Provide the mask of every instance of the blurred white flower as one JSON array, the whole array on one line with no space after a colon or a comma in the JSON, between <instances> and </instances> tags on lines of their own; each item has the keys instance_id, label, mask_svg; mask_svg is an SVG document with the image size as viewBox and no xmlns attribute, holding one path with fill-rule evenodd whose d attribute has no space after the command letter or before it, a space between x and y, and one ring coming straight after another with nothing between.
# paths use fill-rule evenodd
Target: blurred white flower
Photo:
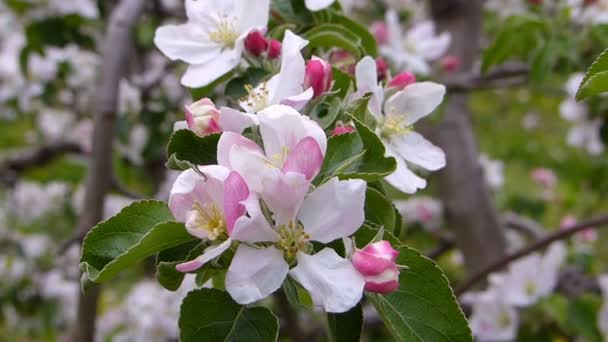
<instances>
[{"instance_id":1,"label":"blurred white flower","mask_svg":"<svg viewBox=\"0 0 608 342\"><path fill-rule=\"evenodd\" d=\"M395 206L402 216L404 221L409 224L416 223L420 223L425 229L434 230L440 228L443 220L443 204L438 200L430 197L422 196L417 196L406 200L399 200L394 202Z\"/></svg>"},{"instance_id":2,"label":"blurred white flower","mask_svg":"<svg viewBox=\"0 0 608 342\"><path fill-rule=\"evenodd\" d=\"M492 190L498 190L502 188L504 184L504 165L503 161L499 160L494 160L490 159L487 155L483 154L479 156L479 161L484 172L485 181Z\"/></svg>"},{"instance_id":3,"label":"blurred white flower","mask_svg":"<svg viewBox=\"0 0 608 342\"><path fill-rule=\"evenodd\" d=\"M517 335L519 320L518 314L515 308L505 303L500 293L493 288L484 292L465 295L463 301L473 305L472 314L469 319L471 329L477 340L482 342L499 341L514 341Z\"/></svg>"},{"instance_id":4,"label":"blurred white flower","mask_svg":"<svg viewBox=\"0 0 608 342\"><path fill-rule=\"evenodd\" d=\"M580 103L576 101L575 96L584 76L582 73L576 73L571 76L567 82L565 87L568 97L560 104L560 113L563 118L574 123L573 127L570 130L567 136L567 143L571 146L582 148L592 155L600 155L604 150L604 146L601 137L600 132L603 122L602 118L597 118L593 119L589 117L589 107L584 103Z\"/></svg>"},{"instance_id":5,"label":"blurred white flower","mask_svg":"<svg viewBox=\"0 0 608 342\"><path fill-rule=\"evenodd\" d=\"M48 7L52 13L56 13L62 15L77 14L85 18L94 19L99 18L99 12L96 1L90 0L48 0Z\"/></svg>"},{"instance_id":6,"label":"blurred white flower","mask_svg":"<svg viewBox=\"0 0 608 342\"><path fill-rule=\"evenodd\" d=\"M134 200L121 196L111 194L106 196L104 207L103 218L105 220L113 216L119 212L125 207L132 203ZM83 205L85 193L84 187L79 187L72 196L72 206L77 213L81 213L83 209Z\"/></svg>"},{"instance_id":7,"label":"blurred white flower","mask_svg":"<svg viewBox=\"0 0 608 342\"><path fill-rule=\"evenodd\" d=\"M70 132L70 129L74 122L75 118L73 113L63 110L51 108L43 108L38 115L37 120L38 127L44 138L49 141L55 141L66 137L66 132Z\"/></svg>"},{"instance_id":8,"label":"blurred white flower","mask_svg":"<svg viewBox=\"0 0 608 342\"><path fill-rule=\"evenodd\" d=\"M499 17L504 18L515 15L520 15L526 13L528 10L526 3L526 0L488 0L486 3L486 9L490 11L495 12Z\"/></svg>"},{"instance_id":9,"label":"blurred white flower","mask_svg":"<svg viewBox=\"0 0 608 342\"><path fill-rule=\"evenodd\" d=\"M141 110L142 106L141 99L141 91L127 80L123 79L120 83L119 88L119 92L118 111L120 114L133 113L138 114Z\"/></svg>"},{"instance_id":10,"label":"blurred white flower","mask_svg":"<svg viewBox=\"0 0 608 342\"><path fill-rule=\"evenodd\" d=\"M49 299L56 300L60 311L60 315L55 317L56 322L74 322L76 318L77 312L78 296L80 292L80 283L77 278L75 279L68 279L61 269L54 269L42 275L38 281L38 286L43 297Z\"/></svg>"},{"instance_id":11,"label":"blurred white flower","mask_svg":"<svg viewBox=\"0 0 608 342\"><path fill-rule=\"evenodd\" d=\"M583 0L567 0L567 6L570 7L572 20L577 23L585 25L596 25L608 23L608 0L597 0L593 1Z\"/></svg>"},{"instance_id":12,"label":"blurred white flower","mask_svg":"<svg viewBox=\"0 0 608 342\"><path fill-rule=\"evenodd\" d=\"M51 242L48 235L42 234L28 234L26 235L19 235L17 239L26 258L30 260L38 258L42 256L49 251L50 245L51 247Z\"/></svg>"},{"instance_id":13,"label":"blurred white flower","mask_svg":"<svg viewBox=\"0 0 608 342\"><path fill-rule=\"evenodd\" d=\"M490 275L489 280L492 288L497 289L502 295L503 300L508 304L520 307L527 307L535 304L540 299L551 294L557 284L560 267L566 256L566 246L560 242L556 242L551 245L543 255L536 253L515 261L509 265L508 271L502 273Z\"/></svg>"},{"instance_id":14,"label":"blurred white flower","mask_svg":"<svg viewBox=\"0 0 608 342\"><path fill-rule=\"evenodd\" d=\"M27 181L19 181L11 192L10 199L11 211L21 223L28 224L40 218L50 212L59 210L63 204L63 200L68 191L67 184L56 182L52 182L45 185Z\"/></svg>"},{"instance_id":15,"label":"blurred white flower","mask_svg":"<svg viewBox=\"0 0 608 342\"><path fill-rule=\"evenodd\" d=\"M436 29L433 21L426 21L417 23L405 33L402 30L397 12L393 10L389 10L386 14L386 21L389 31L389 36L388 43L380 48L381 53L394 63L396 67L404 71L408 71L422 75L427 75L432 71L429 62L439 59L446 53L451 43L451 37L449 32L444 32L440 34L436 34Z\"/></svg>"},{"instance_id":16,"label":"blurred white flower","mask_svg":"<svg viewBox=\"0 0 608 342\"><path fill-rule=\"evenodd\" d=\"M149 133L146 127L140 124L136 124L130 131L127 143L123 143L121 142L117 143L117 147L121 154L129 160L136 165L142 165L144 161L143 157L143 153L149 139Z\"/></svg>"},{"instance_id":17,"label":"blurred white flower","mask_svg":"<svg viewBox=\"0 0 608 342\"><path fill-rule=\"evenodd\" d=\"M604 339L608 339L608 275L605 274L598 277L598 282L600 286L604 300L603 304L600 309L598 315L598 326L604 337Z\"/></svg>"}]
</instances>

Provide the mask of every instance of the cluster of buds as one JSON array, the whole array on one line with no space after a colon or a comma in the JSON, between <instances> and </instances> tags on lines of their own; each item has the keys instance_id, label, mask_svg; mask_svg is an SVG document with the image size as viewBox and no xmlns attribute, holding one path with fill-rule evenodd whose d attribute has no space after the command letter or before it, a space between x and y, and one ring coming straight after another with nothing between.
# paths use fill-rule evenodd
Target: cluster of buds
<instances>
[{"instance_id":1,"label":"cluster of buds","mask_svg":"<svg viewBox=\"0 0 608 342\"><path fill-rule=\"evenodd\" d=\"M246 38L244 43L245 49L248 53L256 57L258 57L265 53L269 59L275 59L280 56L281 48L281 42L275 39L270 39L266 38L262 32L257 30L254 30L249 33Z\"/></svg>"}]
</instances>

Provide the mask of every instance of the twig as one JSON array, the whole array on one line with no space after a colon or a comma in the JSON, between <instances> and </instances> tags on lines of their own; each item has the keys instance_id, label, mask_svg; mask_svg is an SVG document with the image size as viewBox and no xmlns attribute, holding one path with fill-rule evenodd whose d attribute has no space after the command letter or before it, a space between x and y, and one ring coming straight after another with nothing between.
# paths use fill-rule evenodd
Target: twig
<instances>
[{"instance_id":1,"label":"twig","mask_svg":"<svg viewBox=\"0 0 608 342\"><path fill-rule=\"evenodd\" d=\"M43 166L51 162L57 158L65 154L72 153L78 154L83 152L81 146L77 143L65 141L59 141L50 143L27 150L16 152L14 156L0 161L0 176L7 182L22 172L29 168Z\"/></svg>"},{"instance_id":2,"label":"twig","mask_svg":"<svg viewBox=\"0 0 608 342\"><path fill-rule=\"evenodd\" d=\"M112 13L104 42L101 72L101 81L96 97L98 101L95 105L96 110L94 118L93 148L87 174L85 191L84 208L77 226L77 236L84 236L89 229L102 219L106 195L112 184L113 169L112 164L112 149L117 107L119 83L126 71L126 67L130 51L133 47L133 41L131 33L133 27L141 15L147 2L143 0L122 0ZM93 342L95 335L95 324L99 286L80 296L78 306L78 318L71 336L71 342Z\"/></svg>"},{"instance_id":3,"label":"twig","mask_svg":"<svg viewBox=\"0 0 608 342\"><path fill-rule=\"evenodd\" d=\"M608 214L584 221L565 229L560 230L541 239L518 251L502 258L493 263L476 273L467 280L456 290L456 294L460 295L467 291L477 283L483 280L488 275L506 266L513 261L526 256L547 246L556 241L568 238L574 234L587 229L600 227L600 226L608 224Z\"/></svg>"},{"instance_id":4,"label":"twig","mask_svg":"<svg viewBox=\"0 0 608 342\"><path fill-rule=\"evenodd\" d=\"M517 65L507 65L493 70L484 75L474 74L470 74L456 75L452 78L445 81L444 83L450 92L464 92L473 90L510 87L526 84L528 80L529 68L528 66L515 64Z\"/></svg>"},{"instance_id":5,"label":"twig","mask_svg":"<svg viewBox=\"0 0 608 342\"><path fill-rule=\"evenodd\" d=\"M523 233L534 239L538 239L547 234L546 230L537 222L529 218L523 217L516 214L512 212L508 212L501 217L505 226Z\"/></svg>"},{"instance_id":6,"label":"twig","mask_svg":"<svg viewBox=\"0 0 608 342\"><path fill-rule=\"evenodd\" d=\"M426 256L431 259L435 260L441 257L441 256L455 247L454 241L451 239L443 237L439 239L439 245L434 249L429 252Z\"/></svg>"}]
</instances>

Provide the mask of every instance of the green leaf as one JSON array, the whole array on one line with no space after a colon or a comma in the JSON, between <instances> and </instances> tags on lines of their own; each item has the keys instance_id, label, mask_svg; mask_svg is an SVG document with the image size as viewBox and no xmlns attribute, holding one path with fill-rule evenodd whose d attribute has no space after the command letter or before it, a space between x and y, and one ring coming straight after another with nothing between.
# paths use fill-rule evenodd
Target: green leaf
<instances>
[{"instance_id":1,"label":"green leaf","mask_svg":"<svg viewBox=\"0 0 608 342\"><path fill-rule=\"evenodd\" d=\"M378 55L377 43L375 38L368 29L367 27L348 17L341 14L335 10L329 10L316 13L325 13L325 15L320 15L316 16L319 23L334 24L339 25L349 30L351 33L359 38L361 42L361 47L365 55L376 56Z\"/></svg>"},{"instance_id":2,"label":"green leaf","mask_svg":"<svg viewBox=\"0 0 608 342\"><path fill-rule=\"evenodd\" d=\"M357 57L361 57L363 53L361 49L362 43L362 39L344 26L335 24L322 24L313 27L304 33L303 37L309 41L308 48L312 49L317 48L324 48L328 49L338 47L353 53Z\"/></svg>"},{"instance_id":3,"label":"green leaf","mask_svg":"<svg viewBox=\"0 0 608 342\"><path fill-rule=\"evenodd\" d=\"M536 47L544 45L543 42L548 31L546 24L541 18L533 15L523 15L521 16L512 16L505 21L501 30L497 35L495 39L486 50L482 53L482 65L481 69L483 73L487 72L492 66L498 65L511 58L518 58L522 60L527 61L532 52L534 52Z\"/></svg>"},{"instance_id":4,"label":"green leaf","mask_svg":"<svg viewBox=\"0 0 608 342\"><path fill-rule=\"evenodd\" d=\"M390 232L394 232L396 220L395 210L391 202L386 197L386 196L374 188L368 187L366 192L365 205L365 218L366 222L370 222L376 225L384 227L384 229Z\"/></svg>"},{"instance_id":5,"label":"green leaf","mask_svg":"<svg viewBox=\"0 0 608 342\"><path fill-rule=\"evenodd\" d=\"M225 292L214 289L201 289L190 292L182 302L179 319L180 341L185 342L246 341L261 342L277 341L279 328L278 319L269 309L261 307L246 307L238 304Z\"/></svg>"},{"instance_id":6,"label":"green leaf","mask_svg":"<svg viewBox=\"0 0 608 342\"><path fill-rule=\"evenodd\" d=\"M378 227L373 224L367 223L356 232L355 236L356 248L362 249L370 243L375 242L378 235L381 230L381 227ZM392 233L383 230L383 235L382 239L390 242L393 247L396 248L403 245L399 239L395 237Z\"/></svg>"},{"instance_id":7,"label":"green leaf","mask_svg":"<svg viewBox=\"0 0 608 342\"><path fill-rule=\"evenodd\" d=\"M360 337L363 324L363 317L361 304L357 304L355 307L344 313L337 314L329 313L327 315L330 334L330 340L333 342L345 342L360 341Z\"/></svg>"},{"instance_id":8,"label":"green leaf","mask_svg":"<svg viewBox=\"0 0 608 342\"><path fill-rule=\"evenodd\" d=\"M345 98L350 88L353 81L352 77L348 74L335 67L332 67L333 78L335 82L332 89L334 91L338 91L337 95L342 99Z\"/></svg>"},{"instance_id":9,"label":"green leaf","mask_svg":"<svg viewBox=\"0 0 608 342\"><path fill-rule=\"evenodd\" d=\"M311 310L313 309L313 302L311 297L307 290L305 289L298 283L289 277L287 277L283 283L282 288L289 302L294 306L302 309Z\"/></svg>"},{"instance_id":10,"label":"green leaf","mask_svg":"<svg viewBox=\"0 0 608 342\"><path fill-rule=\"evenodd\" d=\"M256 87L268 74L264 69L258 68L249 68L245 74L239 77L234 78L227 83L225 90L225 95L231 98L236 101L247 95L247 91L244 87L249 86Z\"/></svg>"},{"instance_id":11,"label":"green leaf","mask_svg":"<svg viewBox=\"0 0 608 342\"><path fill-rule=\"evenodd\" d=\"M608 92L608 69L607 71L599 72L591 77L584 83L580 87L576 95L576 100L581 101L589 97L603 93Z\"/></svg>"},{"instance_id":12,"label":"green leaf","mask_svg":"<svg viewBox=\"0 0 608 342\"><path fill-rule=\"evenodd\" d=\"M571 301L568 308L567 315L567 324L577 331L577 335L584 336L584 340L598 342L603 341L602 336L597 324L597 313L601 304L600 301L594 299L593 296L587 295L580 296L581 297Z\"/></svg>"},{"instance_id":13,"label":"green leaf","mask_svg":"<svg viewBox=\"0 0 608 342\"><path fill-rule=\"evenodd\" d=\"M112 278L122 271L133 266L142 260L159 252L191 241L195 238L188 234L183 223L169 222L174 219L166 204L159 201L144 200L134 203L124 208L120 213L106 221L100 223L87 234L83 242L83 250L81 258L81 269L85 272L82 276L95 283L102 283Z\"/></svg>"},{"instance_id":14,"label":"green leaf","mask_svg":"<svg viewBox=\"0 0 608 342\"><path fill-rule=\"evenodd\" d=\"M342 179L357 178L363 179L369 182L381 179L390 174L396 169L396 160L392 157L385 157L386 150L380 138L368 128L357 120L353 119L357 131L332 137L328 140L328 147L322 168L314 183L319 184L332 177L337 176Z\"/></svg>"},{"instance_id":15,"label":"green leaf","mask_svg":"<svg viewBox=\"0 0 608 342\"><path fill-rule=\"evenodd\" d=\"M581 101L589 97L608 91L608 49L606 49L591 65L585 75L577 93L576 96L577 101Z\"/></svg>"},{"instance_id":16,"label":"green leaf","mask_svg":"<svg viewBox=\"0 0 608 342\"><path fill-rule=\"evenodd\" d=\"M309 115L311 119L315 120L323 129L329 128L334 122L340 113L341 109L341 99L334 96L330 96L322 102L314 106L311 111Z\"/></svg>"},{"instance_id":17,"label":"green leaf","mask_svg":"<svg viewBox=\"0 0 608 342\"><path fill-rule=\"evenodd\" d=\"M169 141L167 148L167 154L169 158L167 165L179 170L189 165L206 165L217 164L217 145L221 134L210 134L203 137L200 137L190 130L186 129L182 129L173 133Z\"/></svg>"},{"instance_id":18,"label":"green leaf","mask_svg":"<svg viewBox=\"0 0 608 342\"><path fill-rule=\"evenodd\" d=\"M473 341L472 335L466 319L456 300L446 277L433 261L423 256L418 252L407 247L400 247L397 263L408 267L408 269L402 269L400 275L400 289L386 296L371 294L367 295L374 305L391 334L399 341L432 341L436 342L443 341L458 342Z\"/></svg>"},{"instance_id":19,"label":"green leaf","mask_svg":"<svg viewBox=\"0 0 608 342\"><path fill-rule=\"evenodd\" d=\"M534 83L540 84L545 81L548 75L550 74L558 60L559 56L558 52L559 48L559 43L554 39L550 39L547 43L540 47L533 57L532 64L530 72L530 78Z\"/></svg>"},{"instance_id":20,"label":"green leaf","mask_svg":"<svg viewBox=\"0 0 608 342\"><path fill-rule=\"evenodd\" d=\"M368 93L361 97L351 102L345 110L349 115L355 118L366 126L373 130L375 129L377 124L376 120L368 109L369 102L373 96L373 93Z\"/></svg>"},{"instance_id":21,"label":"green leaf","mask_svg":"<svg viewBox=\"0 0 608 342\"><path fill-rule=\"evenodd\" d=\"M199 241L193 241L159 252L156 257L156 272L155 276L161 285L168 290L175 291L179 288L185 276L185 274L176 270L176 265L189 259L188 256L190 251L196 247L199 243Z\"/></svg>"}]
</instances>

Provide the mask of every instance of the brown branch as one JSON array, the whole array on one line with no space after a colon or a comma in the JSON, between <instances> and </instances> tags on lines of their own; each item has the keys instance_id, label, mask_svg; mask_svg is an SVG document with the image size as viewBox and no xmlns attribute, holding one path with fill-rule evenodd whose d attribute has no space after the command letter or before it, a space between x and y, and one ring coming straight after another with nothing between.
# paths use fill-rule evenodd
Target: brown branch
<instances>
[{"instance_id":1,"label":"brown branch","mask_svg":"<svg viewBox=\"0 0 608 342\"><path fill-rule=\"evenodd\" d=\"M456 291L456 295L460 295L467 291L479 282L485 279L489 274L499 270L506 266L510 263L520 258L524 257L545 247L556 241L568 238L574 234L592 228L597 228L603 225L608 225L608 214L584 221L570 227L555 232L547 236L514 253L508 255L487 266L476 273L464 282L460 286Z\"/></svg>"},{"instance_id":2,"label":"brown branch","mask_svg":"<svg viewBox=\"0 0 608 342\"><path fill-rule=\"evenodd\" d=\"M130 51L133 47L133 41L131 33L133 27L138 20L144 9L146 1L142 0L122 0L112 13L104 42L101 71L101 81L96 97L97 101L94 119L93 148L87 173L85 192L84 207L77 227L79 236L83 236L88 230L102 219L106 195L111 187L113 174L112 155L118 96L119 82L124 75ZM78 306L78 318L71 336L71 342L93 342L95 334L95 322L97 310L97 301L99 294L99 286L85 294L80 295Z\"/></svg>"},{"instance_id":3,"label":"brown branch","mask_svg":"<svg viewBox=\"0 0 608 342\"><path fill-rule=\"evenodd\" d=\"M11 157L0 161L0 175L5 182L9 183L22 172L29 168L43 166L49 163L65 154L72 153L81 154L83 151L79 144L73 142L63 141L58 141L27 150L17 152Z\"/></svg>"},{"instance_id":4,"label":"brown branch","mask_svg":"<svg viewBox=\"0 0 608 342\"><path fill-rule=\"evenodd\" d=\"M518 86L528 83L529 67L525 65L513 64L497 68L484 75L474 74L463 74L457 75L445 81L444 83L450 92L465 92L475 90L479 90L497 88L502 88Z\"/></svg>"},{"instance_id":5,"label":"brown branch","mask_svg":"<svg viewBox=\"0 0 608 342\"><path fill-rule=\"evenodd\" d=\"M542 237L547 234L547 231L537 222L529 218L523 217L516 214L512 212L510 212L503 215L502 218L503 223L506 227L523 233L534 239L538 239Z\"/></svg>"},{"instance_id":6,"label":"brown branch","mask_svg":"<svg viewBox=\"0 0 608 342\"><path fill-rule=\"evenodd\" d=\"M298 342L306 342L307 340L306 336L302 331L299 325L299 321L297 312L291 305L288 300L286 295L283 290L280 290L275 293L275 297L277 301L277 305L282 319L284 320L285 326L282 330L285 334L289 336L291 341Z\"/></svg>"}]
</instances>

